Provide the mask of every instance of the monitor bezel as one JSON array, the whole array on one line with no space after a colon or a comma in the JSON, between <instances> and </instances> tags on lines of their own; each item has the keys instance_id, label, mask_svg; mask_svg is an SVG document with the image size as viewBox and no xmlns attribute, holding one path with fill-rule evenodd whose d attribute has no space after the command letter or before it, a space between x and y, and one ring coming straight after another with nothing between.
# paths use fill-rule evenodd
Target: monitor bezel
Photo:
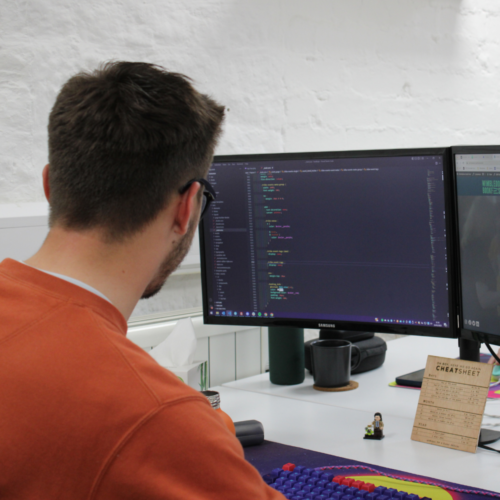
<instances>
[{"instance_id":1,"label":"monitor bezel","mask_svg":"<svg viewBox=\"0 0 500 500\"><path fill-rule=\"evenodd\" d=\"M458 201L457 178L455 156L458 154L500 154L500 146L490 145L480 146L474 145L472 146L452 146L450 155L451 163L451 170L453 182L453 202L454 226L455 230L454 239L454 246L456 249L456 260L457 274L456 287L458 315L457 322L457 328L460 337L469 340L473 340L481 343L486 342L496 345L500 345L500 335L492 334L488 332L482 332L465 328L463 324L464 313L463 313L462 290L461 274L459 222L458 219Z\"/></svg>"},{"instance_id":2,"label":"monitor bezel","mask_svg":"<svg viewBox=\"0 0 500 500\"><path fill-rule=\"evenodd\" d=\"M209 314L207 286L207 272L205 248L204 242L205 234L204 224L202 220L199 227L200 258L202 285L203 319L205 324L264 327L277 326L291 326L310 329L319 329L330 328L340 330L377 332L404 335L412 335L447 338L457 338L457 310L455 288L457 280L454 271L455 256L453 250L452 225L453 217L446 217L447 244L449 268L448 294L449 306L449 327L432 327L417 325L408 325L356 322L348 321L333 321L302 319L283 319L264 317L257 318L236 316L226 317ZM412 156L425 155L439 155L443 157L445 211L450 214L453 206L452 201L450 148L444 147L434 148L389 149L377 150L336 151L259 154L220 155L214 157L213 162L262 161L271 160L349 158Z\"/></svg>"}]
</instances>

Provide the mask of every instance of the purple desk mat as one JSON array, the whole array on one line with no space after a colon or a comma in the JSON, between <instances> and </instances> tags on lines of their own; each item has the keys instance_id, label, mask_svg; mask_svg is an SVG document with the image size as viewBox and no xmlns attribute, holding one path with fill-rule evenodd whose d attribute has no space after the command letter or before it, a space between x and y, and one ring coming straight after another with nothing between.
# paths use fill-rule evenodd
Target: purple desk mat
<instances>
[{"instance_id":1,"label":"purple desk mat","mask_svg":"<svg viewBox=\"0 0 500 500\"><path fill-rule=\"evenodd\" d=\"M274 469L279 468L288 463L305 466L309 468L321 468L331 466L355 466L359 468L337 469L333 471L338 475L351 477L357 475L363 476L370 475L375 477L383 475L395 477L410 481L425 481L440 486L450 495L446 498L457 500L477 500L483 498L500 498L500 471L499 475L499 492L495 492L474 488L414 474L410 472L404 472L375 465L317 452L301 448L281 444L265 440L261 445L245 448L245 458L263 475L270 473ZM361 465L375 470L376 472L361 469ZM499 458L499 472L500 470L500 456Z\"/></svg>"}]
</instances>

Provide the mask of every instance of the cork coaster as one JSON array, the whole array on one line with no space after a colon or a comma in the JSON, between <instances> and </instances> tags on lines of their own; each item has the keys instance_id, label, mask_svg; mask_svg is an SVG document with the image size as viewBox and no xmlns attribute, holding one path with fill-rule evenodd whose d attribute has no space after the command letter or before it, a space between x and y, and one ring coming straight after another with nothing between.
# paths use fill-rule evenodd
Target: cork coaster
<instances>
[{"instance_id":1,"label":"cork coaster","mask_svg":"<svg viewBox=\"0 0 500 500\"><path fill-rule=\"evenodd\" d=\"M351 380L348 385L340 387L331 388L325 387L319 387L315 385L313 385L313 389L320 391L329 392L338 392L354 390L354 389L358 388L359 384L358 382Z\"/></svg>"}]
</instances>

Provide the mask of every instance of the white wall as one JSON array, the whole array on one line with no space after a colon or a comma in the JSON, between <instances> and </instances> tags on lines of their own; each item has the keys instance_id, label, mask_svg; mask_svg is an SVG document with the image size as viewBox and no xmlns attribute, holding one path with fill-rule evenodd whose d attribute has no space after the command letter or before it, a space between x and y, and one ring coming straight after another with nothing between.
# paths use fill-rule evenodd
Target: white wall
<instances>
[{"instance_id":1,"label":"white wall","mask_svg":"<svg viewBox=\"0 0 500 500\"><path fill-rule=\"evenodd\" d=\"M200 272L189 274L171 275L166 284L158 294L146 300L140 300L132 313L132 318L140 316L165 312L202 307L202 297ZM199 244L195 242L192 244Z\"/></svg>"},{"instance_id":2,"label":"white wall","mask_svg":"<svg viewBox=\"0 0 500 500\"><path fill-rule=\"evenodd\" d=\"M496 117L500 91L500 5L498 0L265 0L88 0L80 3L70 0L1 0L0 5L0 202L41 201L40 172L46 160L46 126L48 114L60 85L77 70L94 68L98 62L111 59L148 60L192 76L200 88L211 93L230 109L220 153L285 151L447 145L454 143L499 143L500 122Z\"/></svg>"},{"instance_id":3,"label":"white wall","mask_svg":"<svg viewBox=\"0 0 500 500\"><path fill-rule=\"evenodd\" d=\"M200 89L210 93L229 108L225 134L218 153L237 153L382 148L466 144L500 143L500 121L497 116L500 88L500 3L496 0L119 0L77 2L69 0L1 0L0 11L0 203L43 201L40 175L47 158L46 141L47 116L60 86L76 71L94 68L99 62L111 59L146 60L192 76Z\"/></svg>"}]
</instances>

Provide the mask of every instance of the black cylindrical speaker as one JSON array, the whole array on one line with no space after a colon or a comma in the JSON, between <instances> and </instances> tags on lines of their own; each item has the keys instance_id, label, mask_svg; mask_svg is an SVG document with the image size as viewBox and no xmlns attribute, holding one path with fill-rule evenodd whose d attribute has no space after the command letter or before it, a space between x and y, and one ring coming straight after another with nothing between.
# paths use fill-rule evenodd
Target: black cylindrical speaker
<instances>
[{"instance_id":1,"label":"black cylindrical speaker","mask_svg":"<svg viewBox=\"0 0 500 500\"><path fill-rule=\"evenodd\" d=\"M304 333L303 328L287 327L269 327L269 363L270 379L271 383L281 385L291 385L303 383L305 376L304 345Z\"/></svg>"}]
</instances>

